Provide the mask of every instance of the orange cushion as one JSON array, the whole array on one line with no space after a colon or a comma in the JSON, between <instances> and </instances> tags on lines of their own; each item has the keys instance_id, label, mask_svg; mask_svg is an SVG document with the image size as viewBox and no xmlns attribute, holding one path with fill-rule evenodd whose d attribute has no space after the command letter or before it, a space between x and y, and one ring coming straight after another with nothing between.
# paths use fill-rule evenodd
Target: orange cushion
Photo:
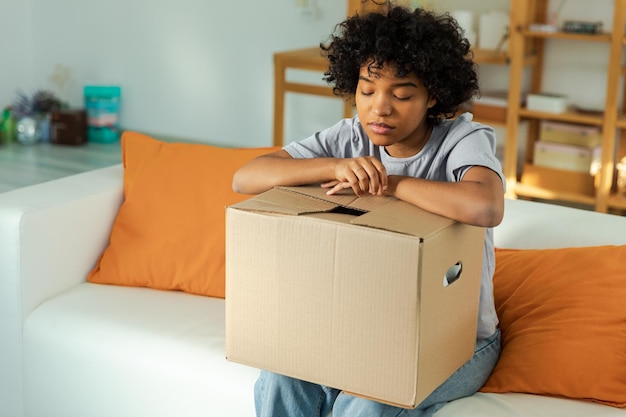
<instances>
[{"instance_id":1,"label":"orange cushion","mask_svg":"<svg viewBox=\"0 0 626 417\"><path fill-rule=\"evenodd\" d=\"M500 359L493 372L481 391L498 393L517 392L549 395L588 400L620 407L626 407L626 246L601 246L595 247L536 250L496 250L496 268L494 278L494 293L502 334L502 351Z\"/></svg>"},{"instance_id":2,"label":"orange cushion","mask_svg":"<svg viewBox=\"0 0 626 417\"><path fill-rule=\"evenodd\" d=\"M166 143L138 133L126 132L122 138L122 156L124 168L124 200L113 225L109 243L87 280L94 283L147 287L165 290L178 290L190 293L223 298L225 290L225 207L249 197L232 191L232 176L238 168L255 157L280 148L229 149L200 144Z\"/></svg>"}]
</instances>

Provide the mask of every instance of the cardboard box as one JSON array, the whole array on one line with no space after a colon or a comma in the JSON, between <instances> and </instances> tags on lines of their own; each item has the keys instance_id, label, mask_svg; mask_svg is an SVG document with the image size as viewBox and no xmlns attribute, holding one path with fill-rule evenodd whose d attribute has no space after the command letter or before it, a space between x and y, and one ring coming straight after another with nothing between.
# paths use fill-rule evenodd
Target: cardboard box
<instances>
[{"instance_id":1,"label":"cardboard box","mask_svg":"<svg viewBox=\"0 0 626 417\"><path fill-rule=\"evenodd\" d=\"M356 197L351 193L328 197L320 186L276 188L227 209L226 264L226 355L228 360L344 390L349 393L408 408L416 406L472 356L475 343L485 229L462 224L424 211L392 197ZM461 266L461 275L448 286L443 282L458 262Z\"/></svg>"},{"instance_id":2,"label":"cardboard box","mask_svg":"<svg viewBox=\"0 0 626 417\"><path fill-rule=\"evenodd\" d=\"M556 122L543 120L540 125L540 141L549 142L588 147L595 147L601 144L602 136L602 131L599 126L581 125L582 124Z\"/></svg>"},{"instance_id":3,"label":"cardboard box","mask_svg":"<svg viewBox=\"0 0 626 417\"><path fill-rule=\"evenodd\" d=\"M533 161L535 165L547 167L581 172L585 172L593 174L597 173L601 159L601 154L602 148L599 146L593 148L549 142L537 141L534 146L534 154Z\"/></svg>"}]
</instances>

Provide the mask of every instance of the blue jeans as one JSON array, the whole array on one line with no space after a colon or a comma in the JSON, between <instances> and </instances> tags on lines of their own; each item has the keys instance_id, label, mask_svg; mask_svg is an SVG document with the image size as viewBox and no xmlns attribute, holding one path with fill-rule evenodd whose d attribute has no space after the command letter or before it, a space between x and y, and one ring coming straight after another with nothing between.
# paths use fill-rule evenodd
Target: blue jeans
<instances>
[{"instance_id":1,"label":"blue jeans","mask_svg":"<svg viewBox=\"0 0 626 417\"><path fill-rule=\"evenodd\" d=\"M262 372L255 385L255 403L257 417L325 417L332 411L332 417L422 417L431 416L448 402L460 398L472 395L486 382L498 359L500 352L500 334L499 330L489 338L477 341L474 356L459 369L414 409L406 409L344 394L339 390L265 371Z\"/></svg>"}]
</instances>

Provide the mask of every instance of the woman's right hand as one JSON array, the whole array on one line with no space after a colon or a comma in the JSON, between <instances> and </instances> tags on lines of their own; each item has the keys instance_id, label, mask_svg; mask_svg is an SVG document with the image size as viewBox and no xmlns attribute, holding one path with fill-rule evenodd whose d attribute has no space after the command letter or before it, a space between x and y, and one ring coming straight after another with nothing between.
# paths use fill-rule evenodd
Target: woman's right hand
<instances>
[{"instance_id":1,"label":"woman's right hand","mask_svg":"<svg viewBox=\"0 0 626 417\"><path fill-rule=\"evenodd\" d=\"M384 195L386 191L388 183L388 179L385 167L377 158L370 156L363 156L354 158L336 159L334 170L335 180L322 183L322 188L329 188L327 194L331 195L350 187L358 197L366 194L375 195Z\"/></svg>"}]
</instances>

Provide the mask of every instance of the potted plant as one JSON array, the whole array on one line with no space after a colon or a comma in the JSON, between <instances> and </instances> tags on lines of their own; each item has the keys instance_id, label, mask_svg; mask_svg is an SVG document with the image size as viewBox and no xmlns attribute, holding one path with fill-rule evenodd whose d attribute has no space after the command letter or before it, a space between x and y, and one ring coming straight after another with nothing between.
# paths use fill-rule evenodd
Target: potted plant
<instances>
[{"instance_id":1,"label":"potted plant","mask_svg":"<svg viewBox=\"0 0 626 417\"><path fill-rule=\"evenodd\" d=\"M31 97L22 91L17 91L17 97L11 107L13 116L17 122L16 125L16 135L18 142L25 145L29 145L37 143L41 141L48 141L50 134L50 112L61 108L62 104L55 94L49 91L43 90L39 90Z\"/></svg>"}]
</instances>

